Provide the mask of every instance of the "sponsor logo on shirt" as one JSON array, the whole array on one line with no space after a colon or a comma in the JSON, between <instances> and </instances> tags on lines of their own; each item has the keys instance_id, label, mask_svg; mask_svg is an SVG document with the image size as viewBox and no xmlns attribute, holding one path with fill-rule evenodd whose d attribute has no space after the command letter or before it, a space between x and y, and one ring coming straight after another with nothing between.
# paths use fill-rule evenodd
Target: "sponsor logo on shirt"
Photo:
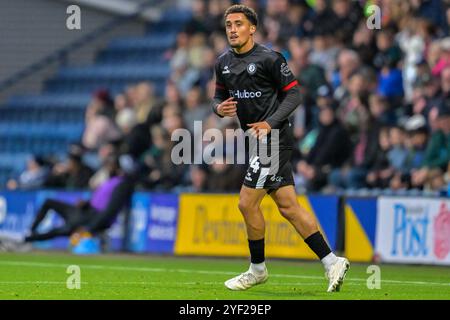
<instances>
[{"instance_id":1,"label":"sponsor logo on shirt","mask_svg":"<svg viewBox=\"0 0 450 320\"><path fill-rule=\"evenodd\" d=\"M262 96L262 92L260 91L252 92L254 91L240 90L229 90L230 96L232 96L238 99L248 99L259 98Z\"/></svg>"},{"instance_id":2,"label":"sponsor logo on shirt","mask_svg":"<svg viewBox=\"0 0 450 320\"><path fill-rule=\"evenodd\" d=\"M224 70L223 68L222 74L229 74L230 73L229 66L224 66Z\"/></svg>"}]
</instances>

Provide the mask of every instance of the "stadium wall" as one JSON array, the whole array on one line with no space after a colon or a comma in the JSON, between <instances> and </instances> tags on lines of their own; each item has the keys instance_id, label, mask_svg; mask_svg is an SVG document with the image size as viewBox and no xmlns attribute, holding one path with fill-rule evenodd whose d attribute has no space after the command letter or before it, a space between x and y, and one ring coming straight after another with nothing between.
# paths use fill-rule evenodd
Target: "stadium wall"
<instances>
[{"instance_id":1,"label":"stadium wall","mask_svg":"<svg viewBox=\"0 0 450 320\"><path fill-rule=\"evenodd\" d=\"M338 246L340 234L344 234L345 256L356 262L381 262L411 264L429 264L450 265L450 200L442 198L412 198L396 197L360 198L356 197L340 198L336 196L309 195L298 197L299 202L316 218L327 241L334 250L343 250ZM248 252L245 226L237 209L238 195L230 194L166 194L138 192L133 195L131 210L128 215L121 213L107 233L110 252L125 250L132 252L200 256L248 257ZM66 192L43 190L35 192L0 192L0 236L19 239L29 228L37 210L44 200L50 197L73 203L81 199L88 199L89 192ZM268 197L262 202L262 210L266 218L266 253L269 258L317 259L311 251L297 235L292 226L280 216L275 205ZM60 238L35 244L38 249L69 249L68 239ZM53 212L42 223L40 231L45 231L63 222ZM345 223L339 223L343 214Z\"/></svg>"}]
</instances>

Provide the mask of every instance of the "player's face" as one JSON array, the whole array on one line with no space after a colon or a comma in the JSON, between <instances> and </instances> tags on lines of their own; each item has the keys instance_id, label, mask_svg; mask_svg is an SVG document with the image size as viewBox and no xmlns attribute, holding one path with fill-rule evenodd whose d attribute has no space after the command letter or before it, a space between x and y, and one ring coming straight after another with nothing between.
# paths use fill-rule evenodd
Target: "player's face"
<instances>
[{"instance_id":1,"label":"player's face","mask_svg":"<svg viewBox=\"0 0 450 320\"><path fill-rule=\"evenodd\" d=\"M246 18L244 14L240 13L230 13L226 18L225 24L227 37L229 44L232 48L239 48L244 46L248 41L252 34L256 31L256 27Z\"/></svg>"}]
</instances>

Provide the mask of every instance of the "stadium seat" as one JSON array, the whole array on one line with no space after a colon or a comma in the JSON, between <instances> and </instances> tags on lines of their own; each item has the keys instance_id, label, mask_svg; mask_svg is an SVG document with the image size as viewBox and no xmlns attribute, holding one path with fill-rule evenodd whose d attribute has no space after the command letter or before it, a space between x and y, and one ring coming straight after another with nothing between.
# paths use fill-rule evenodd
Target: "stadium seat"
<instances>
[{"instance_id":1,"label":"stadium seat","mask_svg":"<svg viewBox=\"0 0 450 320\"><path fill-rule=\"evenodd\" d=\"M164 93L166 80L170 74L170 67L164 56L165 52L173 47L176 42L177 34L191 17L191 10L170 10L163 13L159 21L147 24L145 36L124 36L114 39L103 49L99 51L95 59L95 64L86 66L72 66L60 68L55 75L44 82L42 94L38 95L25 94L12 96L1 106L2 116L0 120L0 189L7 179L19 169L24 167L26 156L31 153L42 154L64 154L69 143L79 140L83 130L85 110L95 90L102 89L108 89L113 96L124 91L128 85L143 81L149 81L153 83L156 94L160 96ZM15 159L19 159L16 164Z\"/></svg>"}]
</instances>

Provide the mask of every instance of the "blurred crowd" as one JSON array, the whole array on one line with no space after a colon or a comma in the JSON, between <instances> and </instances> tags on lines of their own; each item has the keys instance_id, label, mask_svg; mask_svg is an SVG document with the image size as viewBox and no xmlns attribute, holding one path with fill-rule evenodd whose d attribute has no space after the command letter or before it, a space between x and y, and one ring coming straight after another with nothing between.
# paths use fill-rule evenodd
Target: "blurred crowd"
<instances>
[{"instance_id":1,"label":"blurred crowd","mask_svg":"<svg viewBox=\"0 0 450 320\"><path fill-rule=\"evenodd\" d=\"M255 9L259 16L259 27L254 40L282 53L299 81L304 100L291 117L296 142L292 159L297 191L302 192L335 192L339 190L360 189L402 190L413 189L438 191L445 190L450 181L450 0L381 0L375 1L329 0L243 0L239 2ZM80 142L70 146L68 160L55 163L40 157L30 159L27 170L19 178L8 183L10 189L42 187L73 189L94 188L107 179L106 160L112 155L119 157L121 165L138 176L138 188L157 191L192 192L234 192L239 190L244 176L245 166L222 163L230 148L226 148L223 157L217 155L214 164L175 165L171 158L172 149L176 142L170 140L176 129L186 129L193 133L192 150L194 154L202 151L202 135L194 132L194 121L202 121L202 129L216 128L222 131L238 128L237 119L220 119L211 112L211 101L215 89L214 66L216 58L228 48L222 18L224 10L237 1L217 0L192 0L192 18L178 35L176 44L163 55L172 68L163 96L156 96L152 82L129 84L125 91L113 97L105 89L95 92L86 112L84 133ZM381 7L380 28L368 28L368 19L377 22L366 8L371 4Z\"/></svg>"}]
</instances>

